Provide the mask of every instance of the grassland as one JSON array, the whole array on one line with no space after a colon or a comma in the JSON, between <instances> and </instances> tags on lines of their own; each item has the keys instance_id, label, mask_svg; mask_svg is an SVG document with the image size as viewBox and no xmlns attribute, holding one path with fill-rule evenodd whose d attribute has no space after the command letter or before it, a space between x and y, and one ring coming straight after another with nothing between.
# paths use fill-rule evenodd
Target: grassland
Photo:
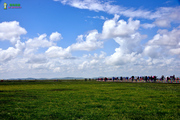
<instances>
[{"instance_id":1,"label":"grassland","mask_svg":"<svg viewBox=\"0 0 180 120\"><path fill-rule=\"evenodd\" d=\"M141 83L119 83L107 82L85 81L65 81L53 82L48 81L44 82L0 82L0 120L18 120L27 119L31 120L48 119L56 119L60 120L67 119L77 119L88 120L86 119L98 120L102 119L104 120L131 119L138 120L149 119L154 120L159 119L176 120L180 119L180 84Z\"/></svg>"}]
</instances>

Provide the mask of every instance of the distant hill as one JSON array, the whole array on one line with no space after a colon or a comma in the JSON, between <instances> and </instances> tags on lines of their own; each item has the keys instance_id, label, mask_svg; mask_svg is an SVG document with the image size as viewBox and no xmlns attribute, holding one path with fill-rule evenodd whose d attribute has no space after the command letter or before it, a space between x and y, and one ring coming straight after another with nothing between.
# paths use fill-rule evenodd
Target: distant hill
<instances>
[{"instance_id":1,"label":"distant hill","mask_svg":"<svg viewBox=\"0 0 180 120\"><path fill-rule=\"evenodd\" d=\"M65 77L63 78L59 78L62 79L85 79L82 77Z\"/></svg>"},{"instance_id":2,"label":"distant hill","mask_svg":"<svg viewBox=\"0 0 180 120\"><path fill-rule=\"evenodd\" d=\"M85 79L82 77L70 77L56 78L34 78L28 77L30 78L11 78L6 80L49 80L58 79L67 80L80 79Z\"/></svg>"},{"instance_id":3,"label":"distant hill","mask_svg":"<svg viewBox=\"0 0 180 120\"><path fill-rule=\"evenodd\" d=\"M37 78L9 78L11 79L6 79L9 80L35 80Z\"/></svg>"}]
</instances>

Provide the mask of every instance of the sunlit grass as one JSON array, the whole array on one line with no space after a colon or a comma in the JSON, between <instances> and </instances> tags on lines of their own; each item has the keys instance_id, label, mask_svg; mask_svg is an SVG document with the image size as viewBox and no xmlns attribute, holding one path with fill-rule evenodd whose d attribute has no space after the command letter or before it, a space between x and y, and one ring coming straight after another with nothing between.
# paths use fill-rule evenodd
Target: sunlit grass
<instances>
[{"instance_id":1,"label":"sunlit grass","mask_svg":"<svg viewBox=\"0 0 180 120\"><path fill-rule=\"evenodd\" d=\"M11 119L76 119L91 119L95 120L104 119L169 119L180 119L180 84L169 84L147 83L112 83L89 81L71 81L67 82L8 82L4 82L0 83L0 120Z\"/></svg>"}]
</instances>

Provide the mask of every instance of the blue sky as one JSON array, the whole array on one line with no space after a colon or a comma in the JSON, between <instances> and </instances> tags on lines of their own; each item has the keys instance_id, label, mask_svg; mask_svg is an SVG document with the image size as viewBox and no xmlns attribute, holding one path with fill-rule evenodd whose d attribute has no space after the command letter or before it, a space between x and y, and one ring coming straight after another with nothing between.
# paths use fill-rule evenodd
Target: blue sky
<instances>
[{"instance_id":1,"label":"blue sky","mask_svg":"<svg viewBox=\"0 0 180 120\"><path fill-rule=\"evenodd\" d=\"M0 5L0 79L32 77L40 78L67 77L94 77L103 76L110 77L114 76L149 75L155 75L159 76L163 75L167 76L175 74L176 76L180 76L180 21L180 2L177 0L160 0L156 1L148 0L125 0L47 0L43 1L39 0L26 1L20 0L1 0ZM20 4L21 8L8 8L4 11L4 3L6 2L8 7L12 4Z\"/></svg>"}]
</instances>

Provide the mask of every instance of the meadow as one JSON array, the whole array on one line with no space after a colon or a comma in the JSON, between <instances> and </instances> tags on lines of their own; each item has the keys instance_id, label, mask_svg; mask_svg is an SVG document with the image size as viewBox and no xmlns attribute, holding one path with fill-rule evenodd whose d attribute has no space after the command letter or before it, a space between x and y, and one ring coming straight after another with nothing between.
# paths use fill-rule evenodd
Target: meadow
<instances>
[{"instance_id":1,"label":"meadow","mask_svg":"<svg viewBox=\"0 0 180 120\"><path fill-rule=\"evenodd\" d=\"M180 120L180 84L151 83L122 83L108 82L86 81L61 81L27 82L10 82L0 82L0 120L21 120L25 119L32 120L46 119L71 120L119 120L123 119L126 120L145 120L157 120L161 119L166 120Z\"/></svg>"}]
</instances>

